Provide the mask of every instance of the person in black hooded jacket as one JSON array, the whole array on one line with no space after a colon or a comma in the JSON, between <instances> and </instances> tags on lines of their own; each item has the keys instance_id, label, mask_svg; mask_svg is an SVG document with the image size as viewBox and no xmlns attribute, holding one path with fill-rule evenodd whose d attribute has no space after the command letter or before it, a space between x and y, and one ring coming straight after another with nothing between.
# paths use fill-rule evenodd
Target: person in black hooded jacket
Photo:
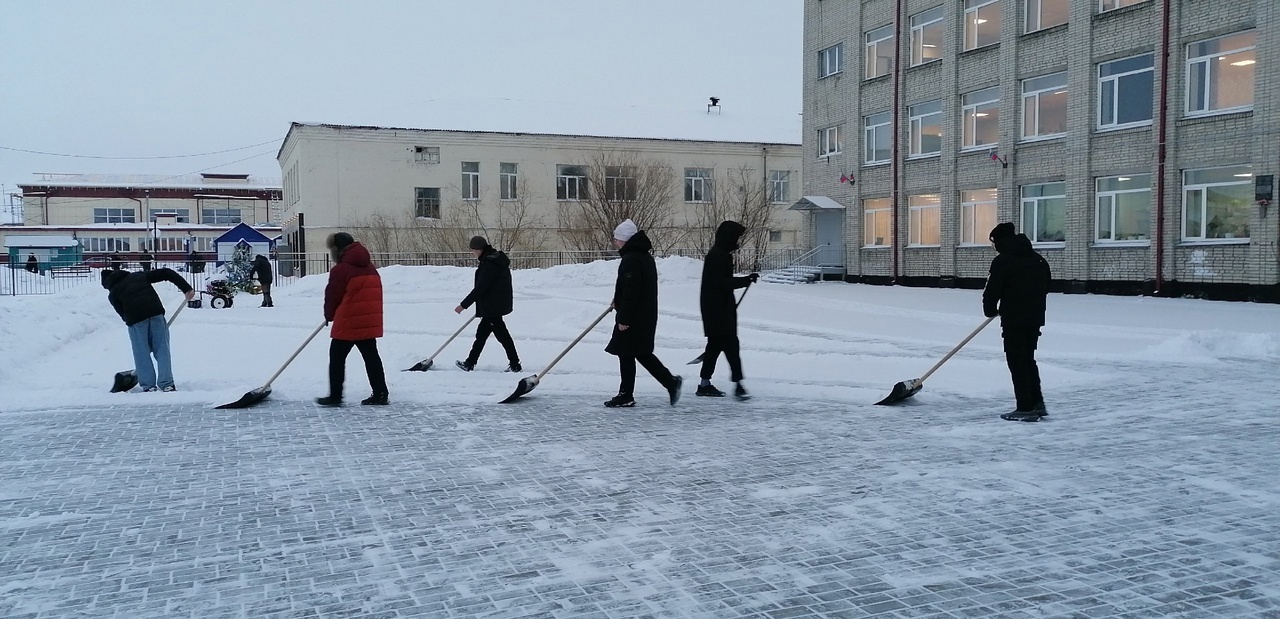
<instances>
[{"instance_id":1,"label":"person in black hooded jacket","mask_svg":"<svg viewBox=\"0 0 1280 619\"><path fill-rule=\"evenodd\" d=\"M165 319L165 309L152 284L169 280L185 294L187 302L194 298L196 292L179 274L167 267L153 270L133 273L122 270L106 269L101 272L101 285L109 292L108 299L117 313L127 325L139 384L143 391L176 391L172 374L168 326Z\"/></svg>"},{"instance_id":2,"label":"person in black hooded jacket","mask_svg":"<svg viewBox=\"0 0 1280 619\"><path fill-rule=\"evenodd\" d=\"M746 230L744 226L734 221L724 221L716 228L714 245L705 256L700 291L700 305L704 335L708 338L700 375L701 381L696 391L696 396L723 397L724 393L713 386L710 381L714 373L718 358L723 351L731 370L731 379L735 384L735 396L742 401L750 397L741 383L743 376L740 354L740 345L737 333L737 301L732 291L745 287L758 280L758 274L753 273L749 276L735 277L732 253L739 248L739 240Z\"/></svg>"},{"instance_id":3,"label":"person in black hooded jacket","mask_svg":"<svg viewBox=\"0 0 1280 619\"><path fill-rule=\"evenodd\" d=\"M513 290L509 259L505 253L494 249L483 236L473 236L468 245L479 264L476 270L473 289L454 310L459 314L474 304L480 321L477 329L475 341L466 360L456 361L457 367L468 372L473 370L490 334L502 345L507 355L509 364L506 371L515 372L523 371L515 345L503 318L513 311Z\"/></svg>"},{"instance_id":4,"label":"person in black hooded jacket","mask_svg":"<svg viewBox=\"0 0 1280 619\"><path fill-rule=\"evenodd\" d=\"M262 290L263 299L260 307L274 307L271 295L271 286L273 282L273 271L272 266L268 258L261 254L256 255L251 268L247 276L252 278L256 275Z\"/></svg>"},{"instance_id":5,"label":"person in black hooded jacket","mask_svg":"<svg viewBox=\"0 0 1280 619\"><path fill-rule=\"evenodd\" d=\"M614 232L614 243L621 256L612 307L615 311L616 324L610 341L605 350L619 358L621 381L618 395L605 403L606 408L632 407L636 404L633 396L637 362L667 389L671 405L675 406L680 397L682 377L673 375L654 354L658 309L658 286L656 264L651 253L652 244L645 234L629 218L618 225Z\"/></svg>"},{"instance_id":6,"label":"person in black hooded jacket","mask_svg":"<svg viewBox=\"0 0 1280 619\"><path fill-rule=\"evenodd\" d=\"M983 295L984 314L988 317L1000 316L1007 364L1011 373L1017 407L1014 411L1001 415L1002 419L1014 421L1036 421L1047 415L1035 355L1041 328L1045 323L1046 304L1051 278L1050 268L1046 260L1035 251L1026 234L1016 234L1013 223L1006 222L995 226L989 237L998 253L991 265L989 277Z\"/></svg>"}]
</instances>

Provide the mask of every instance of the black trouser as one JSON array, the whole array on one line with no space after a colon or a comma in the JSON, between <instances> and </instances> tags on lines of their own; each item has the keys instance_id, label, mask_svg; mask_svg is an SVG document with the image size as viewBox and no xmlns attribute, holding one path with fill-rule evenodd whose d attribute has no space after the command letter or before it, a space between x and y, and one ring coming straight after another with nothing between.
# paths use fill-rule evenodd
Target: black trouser
<instances>
[{"instance_id":1,"label":"black trouser","mask_svg":"<svg viewBox=\"0 0 1280 619\"><path fill-rule=\"evenodd\" d=\"M700 377L705 380L711 379L714 373L719 355L723 352L731 370L731 380L736 383L743 379L742 366L740 356L740 345L738 337L734 336L709 336L704 354Z\"/></svg>"},{"instance_id":2,"label":"black trouser","mask_svg":"<svg viewBox=\"0 0 1280 619\"><path fill-rule=\"evenodd\" d=\"M271 282L260 282L263 297L262 306L269 307L273 307L273 302L271 296Z\"/></svg>"},{"instance_id":3,"label":"black trouser","mask_svg":"<svg viewBox=\"0 0 1280 619\"><path fill-rule=\"evenodd\" d=\"M1004 325L1003 330L1004 348L1007 364L1011 374L1018 411L1029 411L1043 402L1040 378L1035 356L1040 330L1039 326Z\"/></svg>"},{"instance_id":4,"label":"black trouser","mask_svg":"<svg viewBox=\"0 0 1280 619\"><path fill-rule=\"evenodd\" d=\"M340 398L342 397L345 378L345 364L347 356L353 347L358 348L364 360L370 385L374 394L388 394L388 389L386 383L383 364L377 349L376 339L370 339L355 341L333 339L331 342L329 372L330 396Z\"/></svg>"},{"instance_id":5,"label":"black trouser","mask_svg":"<svg viewBox=\"0 0 1280 619\"><path fill-rule=\"evenodd\" d=\"M665 388L670 387L675 379L671 373L652 352L634 356L626 355L618 355L621 375L619 394L632 395L635 387L636 367L637 362L647 370Z\"/></svg>"},{"instance_id":6,"label":"black trouser","mask_svg":"<svg viewBox=\"0 0 1280 619\"><path fill-rule=\"evenodd\" d=\"M502 316L496 317L482 317L477 329L475 341L467 358L467 363L473 365L477 362L480 355L490 334L502 345L506 353L509 363L518 365L519 359L514 342Z\"/></svg>"}]
</instances>

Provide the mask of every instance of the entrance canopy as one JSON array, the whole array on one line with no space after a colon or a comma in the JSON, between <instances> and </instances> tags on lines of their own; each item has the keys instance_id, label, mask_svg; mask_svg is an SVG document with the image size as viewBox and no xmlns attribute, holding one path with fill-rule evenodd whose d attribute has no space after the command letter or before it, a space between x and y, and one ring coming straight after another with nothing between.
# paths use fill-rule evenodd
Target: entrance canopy
<instances>
[{"instance_id":1,"label":"entrance canopy","mask_svg":"<svg viewBox=\"0 0 1280 619\"><path fill-rule=\"evenodd\" d=\"M828 210L843 210L845 207L835 200L826 196L804 196L787 210L805 211Z\"/></svg>"}]
</instances>

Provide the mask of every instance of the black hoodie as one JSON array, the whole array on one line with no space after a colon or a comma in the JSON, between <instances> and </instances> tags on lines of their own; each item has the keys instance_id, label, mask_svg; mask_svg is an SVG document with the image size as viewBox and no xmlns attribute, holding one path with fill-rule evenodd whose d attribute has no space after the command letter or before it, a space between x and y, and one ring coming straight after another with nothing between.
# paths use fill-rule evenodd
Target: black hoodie
<instances>
[{"instance_id":1,"label":"black hoodie","mask_svg":"<svg viewBox=\"0 0 1280 619\"><path fill-rule=\"evenodd\" d=\"M184 293L194 289L179 275L168 267L149 271L134 272L106 269L101 272L101 285L109 291L108 299L115 310L127 325L131 326L155 316L164 316L165 310L152 284L164 281L170 281Z\"/></svg>"},{"instance_id":2,"label":"black hoodie","mask_svg":"<svg viewBox=\"0 0 1280 619\"><path fill-rule=\"evenodd\" d=\"M1029 327L1039 327L1045 324L1046 300L1051 279L1050 267L1043 257L1035 252L1029 239L1023 233L996 239L994 244L998 254L991 264L989 277L983 295L984 314L989 317L1000 315L1002 326Z\"/></svg>"},{"instance_id":3,"label":"black hoodie","mask_svg":"<svg viewBox=\"0 0 1280 619\"><path fill-rule=\"evenodd\" d=\"M262 284L271 284L273 281L273 271L272 266L269 260L266 256L260 254L255 257L247 277L253 278L256 274L258 281Z\"/></svg>"},{"instance_id":4,"label":"black hoodie","mask_svg":"<svg viewBox=\"0 0 1280 619\"><path fill-rule=\"evenodd\" d=\"M700 306L705 337L731 337L736 335L736 300L733 291L746 286L750 283L750 277L733 277L734 270L732 252L739 248L739 240L746 230L744 226L734 221L725 221L720 224L715 233L715 242L705 258L700 291Z\"/></svg>"},{"instance_id":5,"label":"black hoodie","mask_svg":"<svg viewBox=\"0 0 1280 619\"><path fill-rule=\"evenodd\" d=\"M653 352L658 316L658 286L656 264L651 252L652 244L644 231L639 231L618 250L621 256L613 301L616 313L616 323L629 326L627 331L620 331L615 327L612 338L605 350L611 354L634 356Z\"/></svg>"},{"instance_id":6,"label":"black hoodie","mask_svg":"<svg viewBox=\"0 0 1280 619\"><path fill-rule=\"evenodd\" d=\"M479 265L475 273L473 289L460 304L465 309L475 303L477 316L484 318L495 318L510 314L513 310L513 289L509 258L506 254L486 245L478 259Z\"/></svg>"}]
</instances>

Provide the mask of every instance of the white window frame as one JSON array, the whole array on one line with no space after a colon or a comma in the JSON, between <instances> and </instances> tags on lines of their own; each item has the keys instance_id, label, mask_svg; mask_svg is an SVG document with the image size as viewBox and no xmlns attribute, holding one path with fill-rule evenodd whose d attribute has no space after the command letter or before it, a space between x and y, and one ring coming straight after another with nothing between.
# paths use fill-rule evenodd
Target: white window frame
<instances>
[{"instance_id":1,"label":"white window frame","mask_svg":"<svg viewBox=\"0 0 1280 619\"><path fill-rule=\"evenodd\" d=\"M150 210L150 221L156 221L156 215L167 214L176 215L174 223L190 223L190 208L159 208Z\"/></svg>"},{"instance_id":2,"label":"white window frame","mask_svg":"<svg viewBox=\"0 0 1280 619\"><path fill-rule=\"evenodd\" d=\"M1098 131L1108 131L1143 126L1148 126L1153 123L1154 87L1154 54L1149 53L1098 63L1096 67L1097 83L1097 107L1096 122ZM1120 79L1126 77L1144 73L1150 73L1150 78L1153 82L1152 93L1152 101L1149 102L1148 111L1152 113L1152 117L1145 120L1122 123L1118 122L1121 94ZM1102 76L1104 66L1136 59L1145 56L1151 58L1151 66L1144 68L1106 76ZM1104 124L1103 117L1105 110L1103 109L1104 101L1103 91L1108 88L1109 84L1112 92L1112 122Z\"/></svg>"},{"instance_id":3,"label":"white window frame","mask_svg":"<svg viewBox=\"0 0 1280 619\"><path fill-rule=\"evenodd\" d=\"M838 43L818 51L819 61L819 79L825 78L841 73L843 69L843 43Z\"/></svg>"},{"instance_id":4,"label":"white window frame","mask_svg":"<svg viewBox=\"0 0 1280 619\"><path fill-rule=\"evenodd\" d=\"M937 58L924 58L924 48L930 48L939 49L941 54L942 39L945 34L945 25L942 23L945 17L945 11L943 6L939 6L916 14L910 17L911 66L919 66L928 63L943 60L940 54ZM925 44L925 30L933 26L938 30L936 44Z\"/></svg>"},{"instance_id":5,"label":"white window frame","mask_svg":"<svg viewBox=\"0 0 1280 619\"><path fill-rule=\"evenodd\" d=\"M414 213L416 219L441 219L441 204L442 200L440 188L436 187L414 187ZM427 195L431 190L435 190L435 197L431 197Z\"/></svg>"},{"instance_id":6,"label":"white window frame","mask_svg":"<svg viewBox=\"0 0 1280 619\"><path fill-rule=\"evenodd\" d=\"M999 145L1000 89L999 85L961 95L962 111L962 150L987 150ZM977 119L995 114L997 140L992 142L977 142ZM983 97L980 101L977 96L989 92L994 94L994 98Z\"/></svg>"},{"instance_id":7,"label":"white window frame","mask_svg":"<svg viewBox=\"0 0 1280 619\"><path fill-rule=\"evenodd\" d=\"M500 162L499 166L500 172L499 178L500 192L499 200L506 201L513 201L519 199L518 192L518 164L509 162L503 163Z\"/></svg>"},{"instance_id":8,"label":"white window frame","mask_svg":"<svg viewBox=\"0 0 1280 619\"><path fill-rule=\"evenodd\" d=\"M1023 0L1023 33L1027 34L1051 28L1065 24L1069 22L1070 0ZM1059 1L1067 4L1068 20L1059 23L1053 24L1047 26L1043 25L1043 7L1046 2L1054 2ZM1036 19L1036 27L1032 28L1031 25L1033 14Z\"/></svg>"},{"instance_id":9,"label":"white window frame","mask_svg":"<svg viewBox=\"0 0 1280 619\"><path fill-rule=\"evenodd\" d=\"M918 194L908 196L908 208L909 212L908 227L908 247L941 247L941 196L937 194ZM936 242L927 243L923 241L921 234L924 228L923 222L926 216L933 220L938 236Z\"/></svg>"},{"instance_id":10,"label":"white window frame","mask_svg":"<svg viewBox=\"0 0 1280 619\"><path fill-rule=\"evenodd\" d=\"M984 229L988 231L993 228L998 218L998 188L991 188L962 190L960 194L961 202L960 214L961 220L959 245L967 247L988 246L992 245L988 235L982 233ZM989 226L979 226L979 209L985 210L989 208L991 212L988 220L993 224ZM976 199L974 194L987 191L994 192L990 198ZM964 233L966 221L968 223L972 238L966 239Z\"/></svg>"},{"instance_id":11,"label":"white window frame","mask_svg":"<svg viewBox=\"0 0 1280 619\"><path fill-rule=\"evenodd\" d=\"M842 150L842 146L841 125L836 125L818 130L819 137L818 142L818 155L819 159L841 154Z\"/></svg>"},{"instance_id":12,"label":"white window frame","mask_svg":"<svg viewBox=\"0 0 1280 619\"><path fill-rule=\"evenodd\" d=\"M892 112L882 112L863 117L864 131L864 166L876 166L890 163L892 158L892 141L893 137L891 134ZM890 146L887 150L887 157L883 159L875 159L875 152L876 138L882 130L890 138ZM873 118L878 121L873 123ZM881 123L878 119L883 119Z\"/></svg>"},{"instance_id":13,"label":"white window frame","mask_svg":"<svg viewBox=\"0 0 1280 619\"><path fill-rule=\"evenodd\" d=\"M888 198L868 198L862 200L862 205L864 217L863 248L888 248L893 246L892 229L892 201ZM887 236L879 238L888 241L879 243L869 242L873 237L877 223L881 217L887 219ZM876 208L867 208L873 202Z\"/></svg>"},{"instance_id":14,"label":"white window frame","mask_svg":"<svg viewBox=\"0 0 1280 619\"><path fill-rule=\"evenodd\" d=\"M94 223L137 223L136 219L137 213L133 208L118 208L114 207L106 208L98 207L93 209Z\"/></svg>"},{"instance_id":15,"label":"white window frame","mask_svg":"<svg viewBox=\"0 0 1280 619\"><path fill-rule=\"evenodd\" d=\"M685 168L684 199L685 203L711 203L714 199L714 169L694 167L695 168Z\"/></svg>"},{"instance_id":16,"label":"white window frame","mask_svg":"<svg viewBox=\"0 0 1280 619\"><path fill-rule=\"evenodd\" d=\"M926 158L940 155L943 123L943 101L939 100L924 102L909 107L909 132L910 136L908 154L909 158ZM939 133L939 142L937 151L923 151L923 131L926 126L937 126Z\"/></svg>"},{"instance_id":17,"label":"white window frame","mask_svg":"<svg viewBox=\"0 0 1280 619\"><path fill-rule=\"evenodd\" d=\"M1151 182L1152 174L1131 174L1104 177L1100 177L1095 180L1095 222L1094 239L1096 244L1105 245L1150 245L1149 231L1143 234L1143 238L1135 239L1116 239L1117 197L1126 194L1148 193L1148 220L1150 220L1151 198L1153 191ZM1147 177L1147 188L1142 188L1107 190L1102 189L1104 182L1114 179L1123 182L1138 177ZM1108 219L1110 235L1104 238L1101 233L1103 220L1102 211L1104 202L1108 203L1110 215Z\"/></svg>"},{"instance_id":18,"label":"white window frame","mask_svg":"<svg viewBox=\"0 0 1280 619\"><path fill-rule=\"evenodd\" d=\"M1186 99L1185 112L1187 117L1211 116L1252 110L1254 106L1253 102L1247 105L1224 108L1210 108L1209 97L1212 87L1206 89L1204 93L1193 94L1192 90L1195 86L1192 74L1194 65L1203 64L1208 77L1206 83L1212 83L1218 73L1214 69L1217 61L1225 60L1228 55L1249 51L1255 51L1255 58L1248 61L1254 67L1254 84L1253 101L1256 101L1257 74L1256 63L1257 30L1244 30L1221 36L1190 43L1185 47L1187 56L1185 76L1185 95ZM1192 57L1191 50L1193 46L1238 36L1247 33L1252 34L1254 38L1253 45ZM1204 105L1202 109L1192 109L1193 103Z\"/></svg>"},{"instance_id":19,"label":"white window frame","mask_svg":"<svg viewBox=\"0 0 1280 619\"><path fill-rule=\"evenodd\" d=\"M584 199L587 188L586 166L571 164L557 164L556 187L556 200L564 202L576 202Z\"/></svg>"},{"instance_id":20,"label":"white window frame","mask_svg":"<svg viewBox=\"0 0 1280 619\"><path fill-rule=\"evenodd\" d=\"M1066 193L1064 181L1052 181L1054 182L1028 184L1020 186L1020 204L1019 212L1020 224L1019 229L1031 239L1033 245L1045 247L1065 247L1065 240L1040 240L1043 231L1036 229L1038 222L1038 216L1043 202L1055 199L1061 199L1063 203L1064 228L1063 232L1066 233L1065 225ZM1054 184L1062 185L1064 193L1046 196L1026 196L1026 190L1031 187L1039 187ZM1031 223L1026 221L1025 209L1030 202L1034 209ZM1029 231L1028 222L1033 227Z\"/></svg>"},{"instance_id":21,"label":"white window frame","mask_svg":"<svg viewBox=\"0 0 1280 619\"><path fill-rule=\"evenodd\" d=\"M440 147L414 146L415 163L430 164L436 164L440 163Z\"/></svg>"},{"instance_id":22,"label":"white window frame","mask_svg":"<svg viewBox=\"0 0 1280 619\"><path fill-rule=\"evenodd\" d=\"M1099 0L1099 13L1103 13L1146 2L1148 0Z\"/></svg>"},{"instance_id":23,"label":"white window frame","mask_svg":"<svg viewBox=\"0 0 1280 619\"><path fill-rule=\"evenodd\" d=\"M243 214L241 209L232 207L219 208L217 207L202 207L201 212L201 224L230 225L238 224L243 222Z\"/></svg>"},{"instance_id":24,"label":"white window frame","mask_svg":"<svg viewBox=\"0 0 1280 619\"><path fill-rule=\"evenodd\" d=\"M1041 111L1039 105L1041 96L1047 93L1057 95L1060 91L1065 96L1069 97L1068 74L1065 70L1057 73L1042 75L1021 80L1020 84L1022 88L1020 121L1022 141L1027 142L1061 138L1066 135L1065 124L1067 118L1064 117L1064 132L1040 134ZM1055 85L1045 86L1033 91L1026 91L1031 82L1061 76L1061 85ZM1035 129L1036 133L1028 134L1027 119L1027 107L1030 99L1035 107ZM1069 111L1065 106L1063 112L1065 116Z\"/></svg>"},{"instance_id":25,"label":"white window frame","mask_svg":"<svg viewBox=\"0 0 1280 619\"><path fill-rule=\"evenodd\" d=\"M605 166L604 195L606 200L618 202L630 202L636 200L636 182L635 169L629 166Z\"/></svg>"},{"instance_id":26,"label":"white window frame","mask_svg":"<svg viewBox=\"0 0 1280 619\"><path fill-rule=\"evenodd\" d=\"M788 170L773 170L769 172L769 179L770 185L769 190L770 202L774 204L785 203L789 201L790 194L789 189L791 172Z\"/></svg>"},{"instance_id":27,"label":"white window frame","mask_svg":"<svg viewBox=\"0 0 1280 619\"><path fill-rule=\"evenodd\" d=\"M893 46L895 42L895 34L892 24L867 31L864 36L865 46L864 79L873 79L890 74L893 70ZM891 53L887 56L888 66L881 72L878 60L884 57L879 54L881 46L886 46Z\"/></svg>"},{"instance_id":28,"label":"white window frame","mask_svg":"<svg viewBox=\"0 0 1280 619\"><path fill-rule=\"evenodd\" d=\"M473 161L469 162L465 161L461 163L462 175L462 181L461 194L463 200L474 201L480 199L479 185L480 173L480 163ZM474 166L474 170L468 170L468 166Z\"/></svg>"},{"instance_id":29,"label":"white window frame","mask_svg":"<svg viewBox=\"0 0 1280 619\"><path fill-rule=\"evenodd\" d=\"M779 230L769 230L769 243L779 243L783 242L783 231Z\"/></svg>"},{"instance_id":30,"label":"white window frame","mask_svg":"<svg viewBox=\"0 0 1280 619\"><path fill-rule=\"evenodd\" d=\"M1248 165L1207 168L1188 169L1183 171L1183 210L1179 227L1182 242L1201 243L1222 243L1226 244L1250 242L1250 236L1238 237L1207 237L1207 231L1210 221L1208 217L1207 190L1213 187L1220 187L1246 185L1251 187L1255 184L1253 167ZM1225 170L1229 171L1234 169L1241 170L1232 176L1242 179L1237 182L1215 182L1191 184L1187 183L1190 173L1214 170ZM1200 211L1200 236L1193 237L1186 235L1187 212L1190 207L1190 194L1194 191L1199 191L1201 195L1200 203L1196 206ZM1248 177L1242 176L1247 169Z\"/></svg>"},{"instance_id":31,"label":"white window frame","mask_svg":"<svg viewBox=\"0 0 1280 619\"><path fill-rule=\"evenodd\" d=\"M979 45L977 41L978 37L977 27L990 20L981 16L990 14L992 11L982 11L982 9L993 4L997 4L1002 0L964 0L964 24L962 30L964 40L962 46L964 51L968 51L998 44L999 40L999 28L997 28L997 36L995 42ZM996 5L994 14L1000 17L1000 7Z\"/></svg>"},{"instance_id":32,"label":"white window frame","mask_svg":"<svg viewBox=\"0 0 1280 619\"><path fill-rule=\"evenodd\" d=\"M85 252L126 252L131 251L131 244L128 237L81 237L80 241Z\"/></svg>"}]
</instances>

